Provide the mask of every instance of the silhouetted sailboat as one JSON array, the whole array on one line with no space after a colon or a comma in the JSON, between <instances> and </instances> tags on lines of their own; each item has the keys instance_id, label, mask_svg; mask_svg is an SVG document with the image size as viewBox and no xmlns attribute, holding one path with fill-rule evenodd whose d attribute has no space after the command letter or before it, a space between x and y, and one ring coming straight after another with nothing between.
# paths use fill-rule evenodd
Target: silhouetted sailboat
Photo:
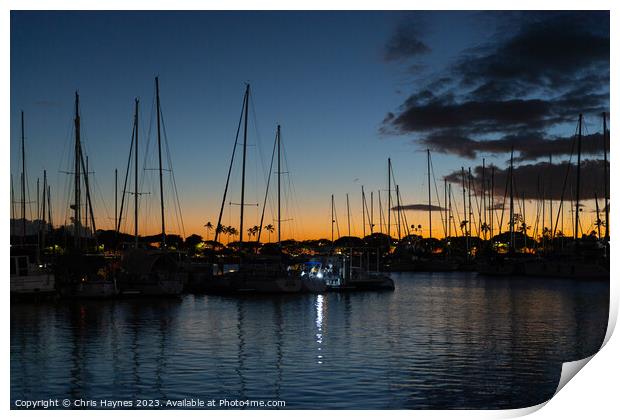
<instances>
[{"instance_id":1,"label":"silhouetted sailboat","mask_svg":"<svg viewBox=\"0 0 620 420\"><path fill-rule=\"evenodd\" d=\"M71 206L73 213L73 247L68 252L57 259L55 268L58 281L58 286L61 296L72 298L108 298L117 294L116 279L116 272L112 263L103 255L97 252L89 252L89 235L82 223L82 180L86 191L85 201L88 205L86 218L90 217L92 228L92 237L96 243L96 228L90 191L89 176L82 150L79 105L79 94L75 92L75 116L74 120L75 136L74 159L74 202Z\"/></svg>"},{"instance_id":2,"label":"silhouetted sailboat","mask_svg":"<svg viewBox=\"0 0 620 420\"><path fill-rule=\"evenodd\" d=\"M581 206L581 160L583 115L579 115L577 142L577 157L575 185L575 201L573 227L573 241L570 247L560 251L556 250L545 257L534 259L525 264L523 270L525 275L539 277L557 277L587 280L609 280L609 261L605 242L585 240L580 234L581 230L580 218ZM605 142L606 121L604 116L603 130L603 141ZM606 189L607 179L607 170L604 171L605 180L604 184ZM606 169L606 145L604 145L605 160L604 164Z\"/></svg>"},{"instance_id":3,"label":"silhouetted sailboat","mask_svg":"<svg viewBox=\"0 0 620 420\"><path fill-rule=\"evenodd\" d=\"M247 83L243 99L242 111L238 127L227 177L214 240L216 244L221 230L221 221L229 184L231 172L242 124L243 122L242 165L240 206L239 239L237 245L239 252L239 269L231 272L221 273L213 277L206 289L210 292L217 293L248 293L252 294L269 293L299 293L307 291L318 292L325 290L324 283L308 279L303 279L299 272L291 268L281 251L281 210L279 177L281 176L280 157L281 131L278 125L271 165L272 167L276 149L278 153L278 248L279 254L275 259L246 252L255 248L259 244L245 244L243 240L244 228L244 223L246 167L246 157L248 134L248 119L250 96L250 85ZM262 221L258 231L259 239L262 227ZM265 194L268 195L268 186ZM271 174L270 170L268 185Z\"/></svg>"},{"instance_id":4,"label":"silhouetted sailboat","mask_svg":"<svg viewBox=\"0 0 620 420\"><path fill-rule=\"evenodd\" d=\"M27 234L26 225L26 180L25 157L24 124L24 114L22 110L21 115L21 157L22 163L21 186L21 239L20 244L11 243L10 258L10 291L11 295L20 296L36 296L44 294L53 294L56 292L55 285L55 277L51 270L40 260L39 247L35 244L29 246L26 242ZM13 187L11 183L11 200L14 200L12 192Z\"/></svg>"},{"instance_id":5,"label":"silhouetted sailboat","mask_svg":"<svg viewBox=\"0 0 620 420\"><path fill-rule=\"evenodd\" d=\"M155 250L149 249L143 249L139 247L138 213L139 193L138 173L139 117L139 100L135 100L134 126L132 146L134 154L134 247L126 250L122 255L121 266L120 291L122 295L153 296L175 296L180 294L183 290L185 274L181 273L178 260L173 254L166 249L165 213L164 202L161 145L161 118L158 76L155 79L156 99L157 129L158 158L159 164L158 168L160 195L160 210L162 235L159 249ZM122 215L119 215L119 226Z\"/></svg>"}]
</instances>

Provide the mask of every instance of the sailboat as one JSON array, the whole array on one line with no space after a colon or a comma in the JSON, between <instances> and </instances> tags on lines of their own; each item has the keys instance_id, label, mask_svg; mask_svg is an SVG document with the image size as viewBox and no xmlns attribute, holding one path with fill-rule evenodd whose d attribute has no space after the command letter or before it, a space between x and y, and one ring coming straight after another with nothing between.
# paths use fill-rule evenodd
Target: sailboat
<instances>
[{"instance_id":1,"label":"sailboat","mask_svg":"<svg viewBox=\"0 0 620 420\"><path fill-rule=\"evenodd\" d=\"M125 251L121 260L121 276L119 284L120 292L123 296L178 296L183 290L185 276L179 268L179 263L174 254L166 248L166 241L165 218L161 148L161 118L159 88L159 78L155 77L157 125L157 137L159 164L160 210L162 235L160 249L154 250L140 248L139 243L138 217L139 191L138 174L139 108L139 100L135 100L134 126L132 146L134 154L134 246ZM117 225L120 226L121 213Z\"/></svg>"},{"instance_id":2,"label":"sailboat","mask_svg":"<svg viewBox=\"0 0 620 420\"><path fill-rule=\"evenodd\" d=\"M40 255L38 247L35 245L29 246L26 242L27 235L26 224L26 180L25 157L24 132L24 114L22 110L21 115L21 150L22 164L21 187L21 243L17 244L11 243L10 256L10 292L12 296L35 296L55 294L55 277L47 265L40 261Z\"/></svg>"},{"instance_id":3,"label":"sailboat","mask_svg":"<svg viewBox=\"0 0 620 420\"><path fill-rule=\"evenodd\" d=\"M115 265L106 256L96 252L88 252L89 233L82 223L82 180L85 188L87 208L86 221L90 217L93 236L96 242L96 228L90 192L89 175L82 151L79 106L79 93L75 92L75 112L74 125L75 131L74 164L74 202L71 206L73 213L73 247L66 253L58 257L55 263L55 269L58 282L58 289L62 297L73 298L108 298L117 294Z\"/></svg>"},{"instance_id":4,"label":"sailboat","mask_svg":"<svg viewBox=\"0 0 620 420\"><path fill-rule=\"evenodd\" d=\"M574 222L572 247L568 248L563 252L556 252L544 258L536 258L524 266L524 274L528 276L543 277L556 277L586 280L609 280L609 258L606 252L606 244L597 241L592 244L580 237L580 203L582 131L582 114L579 115L577 142L577 154ZM605 142L606 130L606 122L605 115L603 115L603 138ZM604 165L607 166L606 143L604 147L605 155ZM605 190L607 190L607 170L605 168ZM606 221L608 224L608 214L606 214ZM607 191L605 191L607 207ZM608 230L605 237L608 239Z\"/></svg>"},{"instance_id":5,"label":"sailboat","mask_svg":"<svg viewBox=\"0 0 620 420\"><path fill-rule=\"evenodd\" d=\"M476 270L480 275L499 276L510 276L524 273L524 268L531 259L530 255L524 255L516 252L515 247L515 226L517 217L514 210L514 148L512 148L510 158L510 164L508 177L507 181L508 183L510 199L509 212L509 250L507 255L493 254L485 257L476 262Z\"/></svg>"},{"instance_id":6,"label":"sailboat","mask_svg":"<svg viewBox=\"0 0 620 420\"><path fill-rule=\"evenodd\" d=\"M238 126L230 164L218 220L214 241L216 244L221 230L222 216L230 179L231 172L237 146L242 123L243 127L241 192L240 200L239 245L240 264L237 271L222 273L213 277L206 289L212 293L225 293L236 294L240 293L259 294L299 293L306 292L320 292L326 290L325 282L301 277L299 272L286 262L286 258L281 251L281 220L280 179L281 174L280 161L280 125L277 129L271 165L277 147L278 155L278 248L281 254L275 259L243 252L247 245L243 242L244 222L246 167L246 157L248 134L248 117L250 97L250 85L247 83L243 99L242 111ZM271 172L271 168L263 208L263 216L267 197ZM262 220L255 246L258 246L262 229ZM252 244L248 244L253 248Z\"/></svg>"}]
</instances>

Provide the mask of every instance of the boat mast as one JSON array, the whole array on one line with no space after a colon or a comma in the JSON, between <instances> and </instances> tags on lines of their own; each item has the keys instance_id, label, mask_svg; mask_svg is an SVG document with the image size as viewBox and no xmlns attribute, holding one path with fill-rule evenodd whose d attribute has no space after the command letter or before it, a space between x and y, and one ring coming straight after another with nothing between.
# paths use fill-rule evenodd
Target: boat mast
<instances>
[{"instance_id":1,"label":"boat mast","mask_svg":"<svg viewBox=\"0 0 620 420\"><path fill-rule=\"evenodd\" d=\"M463 221L465 230L464 234L466 238L466 258L469 259L469 243L468 228L467 211L466 200L465 175L464 167L461 168L462 176L462 185L463 207L463 215L464 219Z\"/></svg>"},{"instance_id":2,"label":"boat mast","mask_svg":"<svg viewBox=\"0 0 620 420\"><path fill-rule=\"evenodd\" d=\"M36 189L36 216L34 220L39 220L40 218L40 203L39 199L40 195L40 180L37 176Z\"/></svg>"},{"instance_id":3,"label":"boat mast","mask_svg":"<svg viewBox=\"0 0 620 420\"><path fill-rule=\"evenodd\" d=\"M388 244L388 249L390 244L391 216L391 158L388 158L388 206L387 210L388 210L387 226Z\"/></svg>"},{"instance_id":4,"label":"boat mast","mask_svg":"<svg viewBox=\"0 0 620 420\"><path fill-rule=\"evenodd\" d=\"M371 196L370 221L370 234L373 235L374 231L374 191L371 191Z\"/></svg>"},{"instance_id":5,"label":"boat mast","mask_svg":"<svg viewBox=\"0 0 620 420\"><path fill-rule=\"evenodd\" d=\"M550 208L549 212L550 220L551 240L551 244L553 247L553 242L555 230L553 223L553 199L552 182L553 178L552 173L552 154L549 154L549 208Z\"/></svg>"},{"instance_id":6,"label":"boat mast","mask_svg":"<svg viewBox=\"0 0 620 420\"><path fill-rule=\"evenodd\" d=\"M595 194L596 215L596 224L598 232L598 238L600 241L601 237L601 221L599 215L599 209L597 193L595 191L594 196Z\"/></svg>"},{"instance_id":7,"label":"boat mast","mask_svg":"<svg viewBox=\"0 0 620 420\"><path fill-rule=\"evenodd\" d=\"M226 199L229 185L231 172L238 143L238 139L242 121L246 102L247 102L248 89L246 88L243 99L242 107L234 142L232 154L229 166L223 195L214 236L214 243L216 243L218 239L222 229L221 223Z\"/></svg>"},{"instance_id":8,"label":"boat mast","mask_svg":"<svg viewBox=\"0 0 620 420\"><path fill-rule=\"evenodd\" d=\"M544 228L545 222L544 224L545 212L545 195L546 193L544 184L540 185L540 175L539 177L539 187L541 190L542 212L541 210L542 216L542 233L543 233L542 237L543 247L543 252L545 249L545 243ZM537 214L537 219L538 217L538 212Z\"/></svg>"},{"instance_id":9,"label":"boat mast","mask_svg":"<svg viewBox=\"0 0 620 420\"><path fill-rule=\"evenodd\" d=\"M139 111L139 102L138 98L135 98L134 127L134 144L135 148L134 159L134 239L135 247L138 248L139 236L139 224L138 211L139 207L138 198L138 190L139 186L138 181L138 155ZM160 175L161 173L161 165L160 167ZM159 117L158 119L158 125L159 123ZM163 222L163 216L162 218L162 224ZM162 204L163 206L163 199ZM164 240L165 242L165 235ZM120 226L120 220L119 223Z\"/></svg>"},{"instance_id":10,"label":"boat mast","mask_svg":"<svg viewBox=\"0 0 620 420\"><path fill-rule=\"evenodd\" d=\"M471 199L472 181L471 167L469 167L468 170L468 218L469 222L468 237L471 236L472 229L473 223L473 215Z\"/></svg>"},{"instance_id":11,"label":"boat mast","mask_svg":"<svg viewBox=\"0 0 620 420\"><path fill-rule=\"evenodd\" d=\"M277 154L278 152L277 161L278 183L278 221L277 219L278 227L278 244L280 247L281 241L281 178L281 155L280 124L277 127Z\"/></svg>"},{"instance_id":12,"label":"boat mast","mask_svg":"<svg viewBox=\"0 0 620 420\"><path fill-rule=\"evenodd\" d=\"M350 238L351 234L351 230L350 217L350 213L349 196L347 192L346 194L347 212L348 231L348 235Z\"/></svg>"},{"instance_id":13,"label":"boat mast","mask_svg":"<svg viewBox=\"0 0 620 420\"><path fill-rule=\"evenodd\" d=\"M580 195L580 177L581 153L582 131L582 114L579 114L578 138L577 147L577 169L576 178L575 211L575 223L574 238L576 241L579 237L579 217Z\"/></svg>"},{"instance_id":14,"label":"boat mast","mask_svg":"<svg viewBox=\"0 0 620 420\"><path fill-rule=\"evenodd\" d=\"M48 219L51 231L53 228L52 214L51 205L51 186L48 185L47 193L48 207Z\"/></svg>"},{"instance_id":15,"label":"boat mast","mask_svg":"<svg viewBox=\"0 0 620 420\"><path fill-rule=\"evenodd\" d=\"M247 142L248 111L249 105L249 98L250 86L251 85L247 84L246 89L246 97L244 115L244 138L243 142L242 165L242 177L241 190L240 213L240 220L239 241L240 245L243 241L243 230L245 199L245 180L246 164Z\"/></svg>"},{"instance_id":16,"label":"boat mast","mask_svg":"<svg viewBox=\"0 0 620 420\"><path fill-rule=\"evenodd\" d=\"M445 218L444 225L444 234L447 239L448 235L448 191L447 178L444 177L444 220Z\"/></svg>"},{"instance_id":17,"label":"boat mast","mask_svg":"<svg viewBox=\"0 0 620 420\"><path fill-rule=\"evenodd\" d=\"M453 184L448 184L448 201L447 226L447 230L448 238L450 238L451 234L451 227L450 220L452 217L452 207L451 205L452 197L451 185Z\"/></svg>"},{"instance_id":18,"label":"boat mast","mask_svg":"<svg viewBox=\"0 0 620 420\"><path fill-rule=\"evenodd\" d=\"M606 113L603 111L603 141L604 163L604 195L605 229L605 240L609 241L609 205L608 182L607 143Z\"/></svg>"},{"instance_id":19,"label":"boat mast","mask_svg":"<svg viewBox=\"0 0 620 420\"><path fill-rule=\"evenodd\" d=\"M399 186L397 183L395 193L396 191L397 211L397 230L398 238L400 241L401 237L401 207L399 190Z\"/></svg>"},{"instance_id":20,"label":"boat mast","mask_svg":"<svg viewBox=\"0 0 620 420\"><path fill-rule=\"evenodd\" d=\"M88 201L85 201L85 211L84 215L85 219L84 228L84 232L88 237L88 221L89 223L88 216ZM86 158L86 163L84 173L85 178L87 173L88 175L89 167L89 159L87 155Z\"/></svg>"},{"instance_id":21,"label":"boat mast","mask_svg":"<svg viewBox=\"0 0 620 420\"><path fill-rule=\"evenodd\" d=\"M90 219L92 226L92 231L96 242L96 228L90 193L88 167L85 163L84 158L82 151L81 145L80 130L80 119L78 111L79 99L76 91L76 112L77 124L76 128L77 150L77 154L79 157L78 161L78 165L80 168L83 175L86 194L85 205L87 210L86 214L87 220L90 215ZM77 178L79 185L80 177Z\"/></svg>"},{"instance_id":22,"label":"boat mast","mask_svg":"<svg viewBox=\"0 0 620 420\"><path fill-rule=\"evenodd\" d=\"M362 194L362 218L363 234L362 238L364 238L366 235L366 223L365 200L364 187L362 184L361 188Z\"/></svg>"},{"instance_id":23,"label":"boat mast","mask_svg":"<svg viewBox=\"0 0 620 420\"><path fill-rule=\"evenodd\" d=\"M117 172L117 168L115 168L115 216L114 220L115 228L115 232L118 233L117 225L118 215L118 185Z\"/></svg>"},{"instance_id":24,"label":"boat mast","mask_svg":"<svg viewBox=\"0 0 620 420\"><path fill-rule=\"evenodd\" d=\"M380 233L383 233L383 211L381 199L380 190L378 190L378 199L379 215Z\"/></svg>"},{"instance_id":25,"label":"boat mast","mask_svg":"<svg viewBox=\"0 0 620 420\"><path fill-rule=\"evenodd\" d=\"M485 160L483 157L482 172L482 181L481 185L482 191L481 189L482 206L481 210L483 215L485 228L483 232L484 239L486 240L487 238L487 215L486 206L487 202L486 197L486 191L485 184L486 180L485 173Z\"/></svg>"},{"instance_id":26,"label":"boat mast","mask_svg":"<svg viewBox=\"0 0 620 420\"><path fill-rule=\"evenodd\" d=\"M80 162L81 158L80 137L79 97L79 95L76 90L75 95L75 116L74 120L75 132L75 160L74 183L74 244L77 250L80 246L81 226L81 212L80 207L81 203L80 178Z\"/></svg>"},{"instance_id":27,"label":"boat mast","mask_svg":"<svg viewBox=\"0 0 620 420\"><path fill-rule=\"evenodd\" d=\"M490 213L490 239L494 238L493 237L494 229L493 216L495 204L494 199L494 175L495 165L491 166L491 178L490 199L489 211Z\"/></svg>"},{"instance_id":28,"label":"boat mast","mask_svg":"<svg viewBox=\"0 0 620 420\"><path fill-rule=\"evenodd\" d=\"M164 214L164 202L163 179L162 159L161 142L161 115L160 106L159 85L159 81L158 77L155 77L156 91L156 101L157 123L158 156L159 164L159 175L160 197L161 221L162 238L161 245L162 249L166 247L165 219ZM136 189L135 194L139 193Z\"/></svg>"},{"instance_id":29,"label":"boat mast","mask_svg":"<svg viewBox=\"0 0 620 420\"><path fill-rule=\"evenodd\" d=\"M47 184L47 180L46 169L43 172L43 179L42 202L42 224L43 226L41 242L41 248L43 249L45 246L45 236L47 228L46 219L46 200Z\"/></svg>"},{"instance_id":30,"label":"boat mast","mask_svg":"<svg viewBox=\"0 0 620 420\"><path fill-rule=\"evenodd\" d=\"M514 147L511 148L510 165L509 181L510 201L510 213L509 218L510 240L510 244L509 249L510 253L514 253L514 203L513 180L513 163Z\"/></svg>"},{"instance_id":31,"label":"boat mast","mask_svg":"<svg viewBox=\"0 0 620 420\"><path fill-rule=\"evenodd\" d=\"M24 123L24 113L25 112L21 111L21 149L22 165L21 188L21 207L22 229L22 244L25 244L26 230L26 195L25 191L26 177L25 156Z\"/></svg>"},{"instance_id":32,"label":"boat mast","mask_svg":"<svg viewBox=\"0 0 620 420\"><path fill-rule=\"evenodd\" d=\"M523 226L524 244L524 248L527 248L527 224L526 220L525 201L525 194L523 191L522 196L522 209L523 223L522 228Z\"/></svg>"},{"instance_id":33,"label":"boat mast","mask_svg":"<svg viewBox=\"0 0 620 420\"><path fill-rule=\"evenodd\" d=\"M427 149L427 169L428 191L428 206L429 228L429 239L432 238L432 221L431 200L431 190L430 163L430 149Z\"/></svg>"},{"instance_id":34,"label":"boat mast","mask_svg":"<svg viewBox=\"0 0 620 420\"><path fill-rule=\"evenodd\" d=\"M334 214L334 196L332 193L331 198L331 241L333 246L334 238L334 225L335 221Z\"/></svg>"}]
</instances>

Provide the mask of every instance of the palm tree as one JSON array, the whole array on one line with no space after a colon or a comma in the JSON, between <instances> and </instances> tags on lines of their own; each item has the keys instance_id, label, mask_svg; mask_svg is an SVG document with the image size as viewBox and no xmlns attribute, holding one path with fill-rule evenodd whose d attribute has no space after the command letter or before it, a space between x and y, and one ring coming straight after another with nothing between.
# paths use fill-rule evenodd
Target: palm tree
<instances>
[{"instance_id":1,"label":"palm tree","mask_svg":"<svg viewBox=\"0 0 620 420\"><path fill-rule=\"evenodd\" d=\"M264 227L268 232L269 234L269 242L271 242L270 238L271 234L272 233L273 233L275 229L273 225L271 224L269 224Z\"/></svg>"},{"instance_id":2,"label":"palm tree","mask_svg":"<svg viewBox=\"0 0 620 420\"><path fill-rule=\"evenodd\" d=\"M235 228L231 226L229 226L228 229L228 234L233 236L233 239L239 234L238 230Z\"/></svg>"},{"instance_id":3,"label":"palm tree","mask_svg":"<svg viewBox=\"0 0 620 420\"><path fill-rule=\"evenodd\" d=\"M526 249L527 245L527 229L528 231L531 227L532 226L528 226L523 218L521 218L522 222L519 229L523 234L524 238L524 246Z\"/></svg>"},{"instance_id":4,"label":"palm tree","mask_svg":"<svg viewBox=\"0 0 620 420\"><path fill-rule=\"evenodd\" d=\"M203 226L206 228L207 232L207 242L209 239L209 234L212 229L213 231L213 226L211 222L209 221Z\"/></svg>"},{"instance_id":5,"label":"palm tree","mask_svg":"<svg viewBox=\"0 0 620 420\"><path fill-rule=\"evenodd\" d=\"M460 228L462 232L463 236L465 236L467 232L467 225L468 221L466 220L462 220L460 224Z\"/></svg>"},{"instance_id":6,"label":"palm tree","mask_svg":"<svg viewBox=\"0 0 620 420\"><path fill-rule=\"evenodd\" d=\"M248 234L250 238L257 235L259 228L258 226L254 226L252 227L247 229Z\"/></svg>"},{"instance_id":7,"label":"palm tree","mask_svg":"<svg viewBox=\"0 0 620 420\"><path fill-rule=\"evenodd\" d=\"M490 226L486 223L482 223L481 227L480 228L483 233L483 236L486 241L487 234L490 230Z\"/></svg>"},{"instance_id":8,"label":"palm tree","mask_svg":"<svg viewBox=\"0 0 620 420\"><path fill-rule=\"evenodd\" d=\"M222 226L221 230L222 232L223 233L227 235L227 244L230 243L230 236L233 232L232 231L234 228L230 226Z\"/></svg>"}]
</instances>

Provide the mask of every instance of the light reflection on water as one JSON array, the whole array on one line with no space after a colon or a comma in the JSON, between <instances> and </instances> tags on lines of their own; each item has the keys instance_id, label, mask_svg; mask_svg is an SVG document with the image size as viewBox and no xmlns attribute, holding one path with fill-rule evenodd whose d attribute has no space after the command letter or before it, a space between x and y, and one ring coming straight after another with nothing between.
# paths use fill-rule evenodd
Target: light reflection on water
<instances>
[{"instance_id":1,"label":"light reflection on water","mask_svg":"<svg viewBox=\"0 0 620 420\"><path fill-rule=\"evenodd\" d=\"M561 362L586 357L598 349L606 332L609 284L537 279L491 279L465 273L437 274L395 274L396 292L383 292L243 298L189 295L176 299L11 305L11 400L58 398L172 398L283 399L289 408L515 408L539 403L552 396L560 376Z\"/></svg>"},{"instance_id":2,"label":"light reflection on water","mask_svg":"<svg viewBox=\"0 0 620 420\"><path fill-rule=\"evenodd\" d=\"M321 360L324 356L321 353L321 347L323 340L322 330L323 322L323 304L324 296L319 294L316 298L316 324L317 330L316 337L316 341L318 345L317 349L318 353L317 354L318 364L322 364L324 362Z\"/></svg>"}]
</instances>

